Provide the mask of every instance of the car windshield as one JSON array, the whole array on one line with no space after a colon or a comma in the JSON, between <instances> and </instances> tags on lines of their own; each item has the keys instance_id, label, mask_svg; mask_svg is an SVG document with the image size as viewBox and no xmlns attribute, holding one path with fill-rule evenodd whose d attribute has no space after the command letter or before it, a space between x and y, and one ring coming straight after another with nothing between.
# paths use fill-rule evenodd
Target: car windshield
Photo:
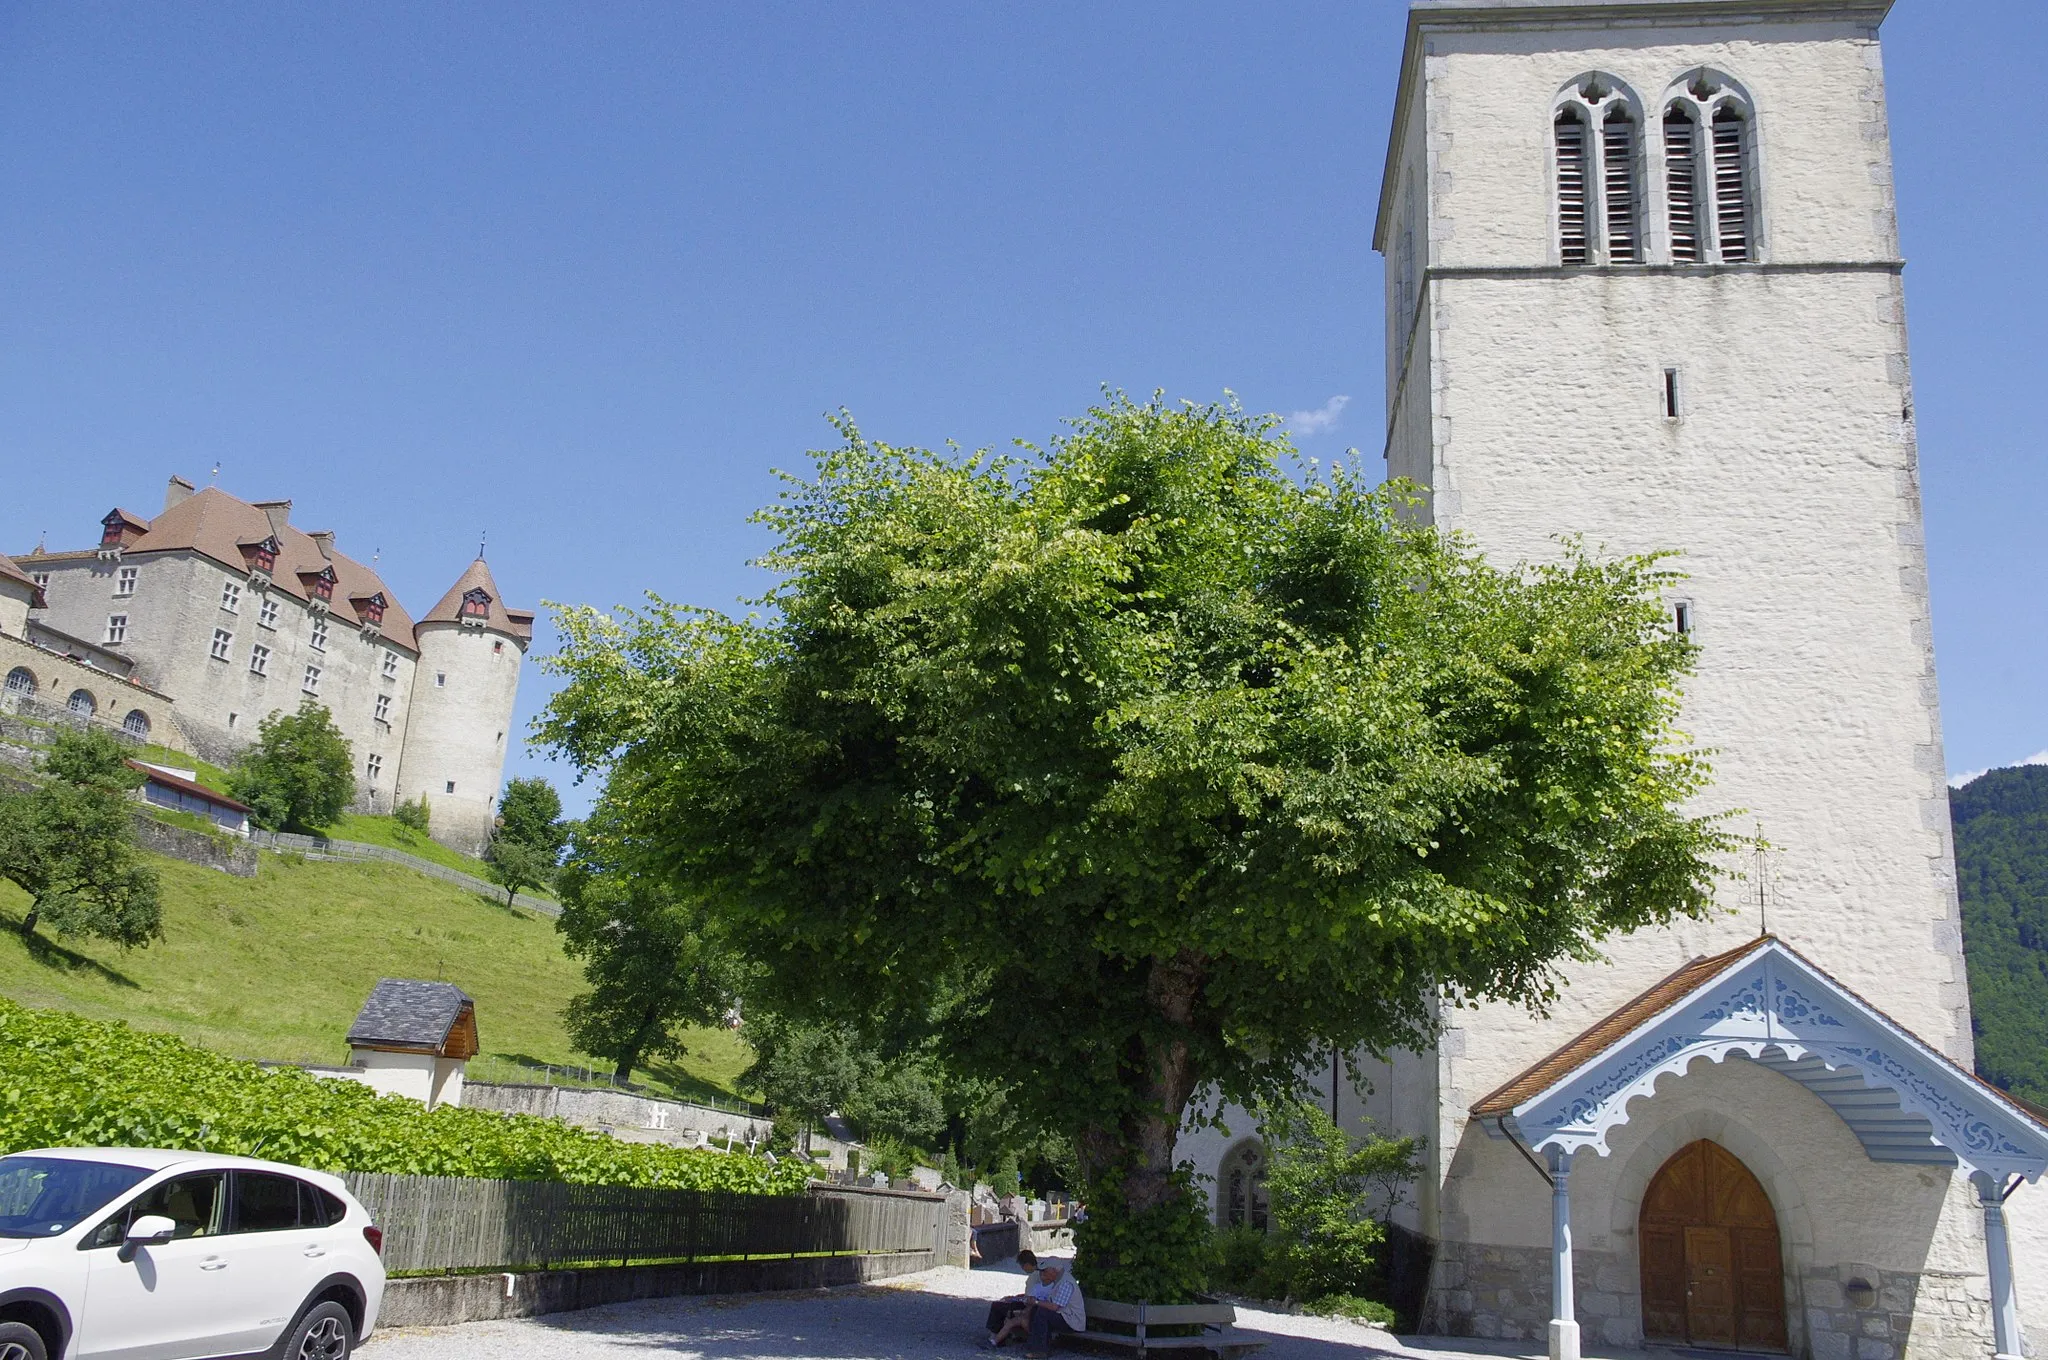
<instances>
[{"instance_id":1,"label":"car windshield","mask_svg":"<svg viewBox=\"0 0 2048 1360\"><path fill-rule=\"evenodd\" d=\"M75 1159L26 1156L0 1157L0 1237L16 1238L59 1235L151 1175L149 1170L132 1166Z\"/></svg>"}]
</instances>

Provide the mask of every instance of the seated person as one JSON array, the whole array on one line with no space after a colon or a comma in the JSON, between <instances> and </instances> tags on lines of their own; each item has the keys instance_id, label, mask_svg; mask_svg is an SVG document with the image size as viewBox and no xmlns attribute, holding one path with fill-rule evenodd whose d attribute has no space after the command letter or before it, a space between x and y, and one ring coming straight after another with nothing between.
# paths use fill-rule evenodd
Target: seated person
<instances>
[{"instance_id":1,"label":"seated person","mask_svg":"<svg viewBox=\"0 0 2048 1360\"><path fill-rule=\"evenodd\" d=\"M1033 1250L1024 1249L1014 1259L1027 1278L1025 1292L995 1301L990 1307L987 1320L988 1337L986 1347L996 1348L1006 1344L1012 1337L1023 1333L1028 1319L1027 1306L1037 1298L1043 1297L1044 1287L1038 1281L1039 1262Z\"/></svg>"},{"instance_id":2,"label":"seated person","mask_svg":"<svg viewBox=\"0 0 2048 1360\"><path fill-rule=\"evenodd\" d=\"M1052 1344L1059 1336L1083 1331L1086 1327L1086 1307L1081 1289L1070 1268L1060 1261L1050 1260L1041 1263L1039 1279L1046 1289L1045 1297L1032 1301L1028 1311L1026 1360L1040 1360L1049 1355Z\"/></svg>"}]
</instances>

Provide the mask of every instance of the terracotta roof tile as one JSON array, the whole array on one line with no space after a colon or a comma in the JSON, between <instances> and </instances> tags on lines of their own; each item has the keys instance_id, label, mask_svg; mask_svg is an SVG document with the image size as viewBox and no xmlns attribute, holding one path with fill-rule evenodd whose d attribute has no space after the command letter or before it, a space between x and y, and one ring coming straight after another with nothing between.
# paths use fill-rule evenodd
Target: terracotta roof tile
<instances>
[{"instance_id":1,"label":"terracotta roof tile","mask_svg":"<svg viewBox=\"0 0 2048 1360\"><path fill-rule=\"evenodd\" d=\"M487 620L487 627L528 642L532 639L534 614L530 611L510 609L505 604L484 560L480 556L470 564L461 577L432 609L422 617L421 623L460 623L463 597L469 590L481 588L490 598Z\"/></svg>"},{"instance_id":2,"label":"terracotta roof tile","mask_svg":"<svg viewBox=\"0 0 2048 1360\"><path fill-rule=\"evenodd\" d=\"M1680 1000L1715 975L1775 940L1774 936L1761 936L1723 953L1692 960L1472 1106L1471 1116L1482 1119L1503 1116L1547 1089Z\"/></svg>"},{"instance_id":3,"label":"terracotta roof tile","mask_svg":"<svg viewBox=\"0 0 2048 1360\"><path fill-rule=\"evenodd\" d=\"M197 491L147 523L148 530L124 549L125 554L185 550L195 551L235 570L247 569L241 544L261 542L274 534L270 518L264 509L211 487ZM288 523L275 533L280 549L272 576L272 589L302 600L310 598L300 575L316 575L331 564L337 578L334 594L338 602L382 592L388 602L382 625L383 634L403 646L414 647L413 620L371 568L336 551L329 559L312 536Z\"/></svg>"},{"instance_id":4,"label":"terracotta roof tile","mask_svg":"<svg viewBox=\"0 0 2048 1360\"><path fill-rule=\"evenodd\" d=\"M38 590L33 580L10 558L0 553L0 578L28 586L32 590Z\"/></svg>"}]
</instances>

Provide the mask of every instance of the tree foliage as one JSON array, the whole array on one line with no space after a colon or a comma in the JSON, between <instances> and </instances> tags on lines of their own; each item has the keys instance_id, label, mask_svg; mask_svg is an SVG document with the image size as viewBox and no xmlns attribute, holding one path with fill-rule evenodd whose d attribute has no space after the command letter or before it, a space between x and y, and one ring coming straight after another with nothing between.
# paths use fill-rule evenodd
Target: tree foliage
<instances>
[{"instance_id":1,"label":"tree foliage","mask_svg":"<svg viewBox=\"0 0 2048 1360\"><path fill-rule=\"evenodd\" d=\"M554 859L541 849L501 835L493 838L486 853L486 871L493 882L506 891L506 907L514 907L517 894L523 890L548 884L555 877L556 867Z\"/></svg>"},{"instance_id":2,"label":"tree foliage","mask_svg":"<svg viewBox=\"0 0 2048 1360\"><path fill-rule=\"evenodd\" d=\"M257 742L240 756L229 776L230 795L251 807L253 820L264 829L316 834L339 819L356 795L352 749L325 707L308 697L294 712L274 711L259 723Z\"/></svg>"},{"instance_id":3,"label":"tree foliage","mask_svg":"<svg viewBox=\"0 0 2048 1360\"><path fill-rule=\"evenodd\" d=\"M1550 998L1559 960L1589 958L1609 934L1708 909L1716 858L1729 848L1716 823L1682 811L1707 772L1671 726L1693 649L1667 627L1660 594L1674 579L1655 558L1604 559L1569 543L1551 565L1500 568L1417 520L1399 488L1374 489L1346 470L1287 472L1273 422L1237 410L1111 399L1044 451L966 457L879 445L854 431L759 517L776 539L763 564L780 576L760 615L736 618L655 600L646 612L561 611L563 688L549 704L543 736L587 770L606 770L623 820L678 889L711 903L734 947L760 963L771 1009L850 1024L875 1014L928 1016L948 1067L1004 1082L1034 1122L1073 1133L1096 1224L1090 1266L1137 1287L1150 1267L1125 1254L1178 1239L1159 1225L1199 1209L1174 1167L1173 1139L1198 1090L1250 1105L1286 1096L1297 1066L1333 1045L1381 1051L1426 1040L1434 1003ZM1003 1023L1020 986L1052 1027ZM1180 1289L1170 1260L1154 1257L1163 1293Z\"/></svg>"},{"instance_id":4,"label":"tree foliage","mask_svg":"<svg viewBox=\"0 0 2048 1360\"><path fill-rule=\"evenodd\" d=\"M831 1113L843 1114L865 1138L887 1137L926 1148L949 1122L944 1077L929 1056L915 1052L886 1055L850 1025L794 1023L757 1012L748 1020L747 1035L757 1052L756 1060L742 1077L742 1085L760 1092L772 1109L793 1113L815 1125Z\"/></svg>"},{"instance_id":5,"label":"tree foliage","mask_svg":"<svg viewBox=\"0 0 2048 1360\"><path fill-rule=\"evenodd\" d=\"M1996 1086L2037 1102L2048 1102L2048 766L2024 766L1990 771L1951 793L1950 803L1979 1075Z\"/></svg>"},{"instance_id":6,"label":"tree foliage","mask_svg":"<svg viewBox=\"0 0 2048 1360\"><path fill-rule=\"evenodd\" d=\"M1362 1294L1369 1288L1392 1207L1420 1170L1417 1140L1371 1136L1353 1140L1316 1105L1296 1104L1267 1121L1269 1160L1266 1183L1278 1266L1291 1296L1307 1300Z\"/></svg>"},{"instance_id":7,"label":"tree foliage","mask_svg":"<svg viewBox=\"0 0 2048 1360\"><path fill-rule=\"evenodd\" d=\"M732 1003L737 977L734 965L706 935L703 907L676 892L665 879L641 871L613 808L602 800L590 818L578 826L569 859L556 877L563 908L556 925L569 955L582 960L589 990L572 998L562 1013L571 1038L582 1051L614 1061L616 1081L623 1085L646 1059L685 1053L685 1027L715 1023Z\"/></svg>"},{"instance_id":8,"label":"tree foliage","mask_svg":"<svg viewBox=\"0 0 2048 1360\"><path fill-rule=\"evenodd\" d=\"M97 937L132 948L162 937L157 874L138 859L133 843L132 808L124 793L141 782L141 775L127 766L125 754L113 739L97 732L61 732L43 763L44 782L30 789L0 793L0 875L15 883L32 899L19 931L27 938L44 922L61 935Z\"/></svg>"},{"instance_id":9,"label":"tree foliage","mask_svg":"<svg viewBox=\"0 0 2048 1360\"><path fill-rule=\"evenodd\" d=\"M562 804L559 794L545 777L514 778L508 782L500 798L498 821L494 841L508 841L530 847L546 856L550 864L559 858L569 836L569 829L562 819Z\"/></svg>"}]
</instances>

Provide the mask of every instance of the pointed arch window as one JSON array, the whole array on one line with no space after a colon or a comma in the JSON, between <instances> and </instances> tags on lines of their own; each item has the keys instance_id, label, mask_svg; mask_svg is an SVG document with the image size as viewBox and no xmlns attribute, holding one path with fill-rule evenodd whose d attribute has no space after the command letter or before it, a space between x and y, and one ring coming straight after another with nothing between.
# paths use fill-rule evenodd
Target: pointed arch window
<instances>
[{"instance_id":1,"label":"pointed arch window","mask_svg":"<svg viewBox=\"0 0 2048 1360\"><path fill-rule=\"evenodd\" d=\"M1743 263L1757 260L1758 224L1753 107L1745 94L1728 77L1704 68L1691 74L1665 98L1662 123L1665 182L1672 254L1674 263Z\"/></svg>"},{"instance_id":2,"label":"pointed arch window","mask_svg":"<svg viewBox=\"0 0 2048 1360\"><path fill-rule=\"evenodd\" d=\"M1560 94L1553 115L1559 257L1566 267L1642 261L1641 202L1641 118L1639 101L1623 86L1611 78L1596 73L1576 80Z\"/></svg>"}]
</instances>

